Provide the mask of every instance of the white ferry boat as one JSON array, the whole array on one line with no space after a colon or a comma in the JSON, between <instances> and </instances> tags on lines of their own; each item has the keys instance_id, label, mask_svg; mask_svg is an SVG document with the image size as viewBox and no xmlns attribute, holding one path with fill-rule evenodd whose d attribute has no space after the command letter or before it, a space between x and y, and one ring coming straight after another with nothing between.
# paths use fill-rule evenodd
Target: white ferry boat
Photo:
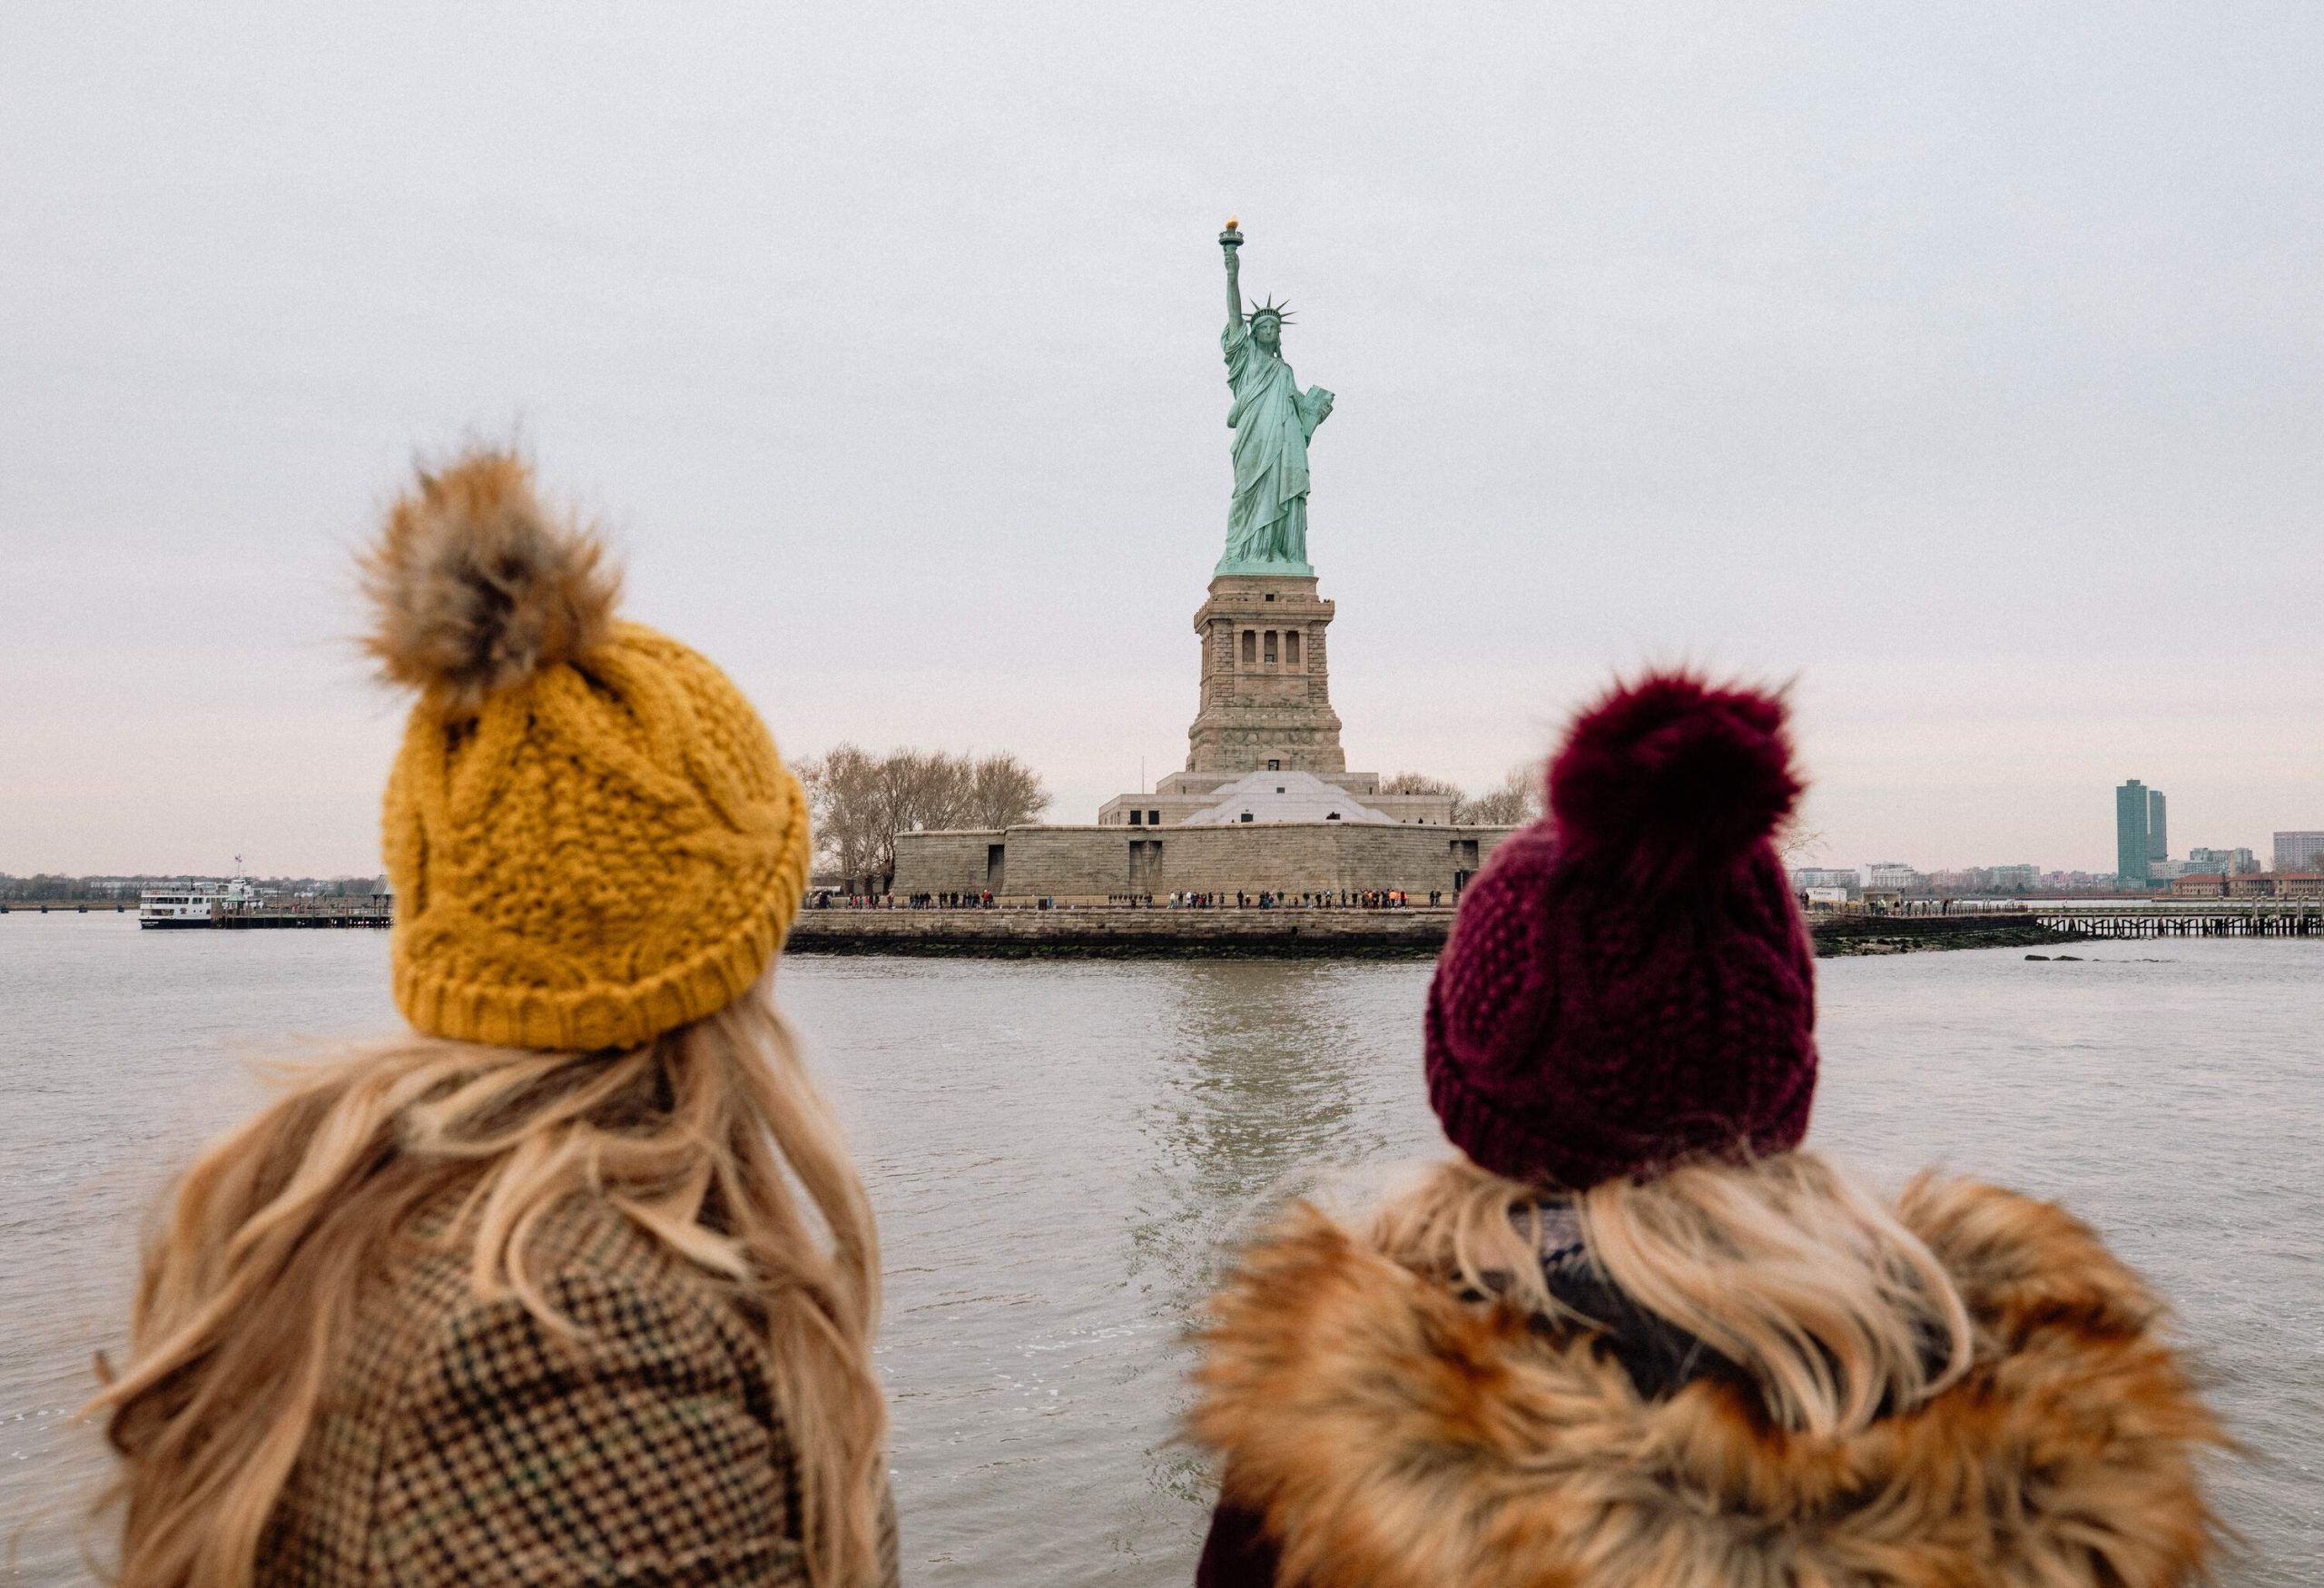
<instances>
[{"instance_id":1,"label":"white ferry boat","mask_svg":"<svg viewBox=\"0 0 2324 1588\"><path fill-rule=\"evenodd\" d=\"M142 892L139 921L140 928L207 928L218 914L254 907L261 902L258 892L239 876L226 883L204 882L182 889Z\"/></svg>"}]
</instances>

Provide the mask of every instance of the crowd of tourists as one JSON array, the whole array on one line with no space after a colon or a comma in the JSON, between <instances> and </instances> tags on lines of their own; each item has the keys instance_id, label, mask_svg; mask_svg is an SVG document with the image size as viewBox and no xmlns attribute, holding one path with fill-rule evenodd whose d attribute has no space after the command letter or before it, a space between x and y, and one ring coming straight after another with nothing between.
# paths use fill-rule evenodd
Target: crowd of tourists
<instances>
[{"instance_id":1,"label":"crowd of tourists","mask_svg":"<svg viewBox=\"0 0 2324 1588\"><path fill-rule=\"evenodd\" d=\"M1149 909L1401 909L1415 906L1420 901L1405 890L1342 890L1333 891L1175 891L1160 896L1150 893L1118 893L1107 895L1107 907ZM1000 906L990 890L974 892L852 893L820 888L809 893L803 907L812 909L990 910ZM1455 895L1445 890L1430 890L1424 896L1427 906L1439 909L1455 902ZM1060 907L1055 896L1042 895L1029 902L1032 908L1049 909Z\"/></svg>"},{"instance_id":2,"label":"crowd of tourists","mask_svg":"<svg viewBox=\"0 0 2324 1588\"><path fill-rule=\"evenodd\" d=\"M1333 891L1236 891L1231 894L1218 892L1177 892L1167 895L1170 908L1344 909L1403 909L1417 902L1406 890L1342 890ZM1433 889L1424 895L1429 907L1440 907L1451 898L1445 891Z\"/></svg>"},{"instance_id":3,"label":"crowd of tourists","mask_svg":"<svg viewBox=\"0 0 2324 1588\"><path fill-rule=\"evenodd\" d=\"M596 545L543 508L516 459L480 451L409 488L365 565L382 672L419 693L384 800L395 999L412 1030L312 1070L186 1171L146 1252L124 1357L102 1366L97 1402L119 1460L114 1574L128 1588L249 1584L894 1584L900 1573L887 1404L872 1357L883 1254L859 1174L775 1006L777 949L808 888L808 805L752 705L694 650L615 615L615 580ZM1673 672L1618 687L1577 718L1547 773L1548 818L1511 836L1464 893L1412 1057L1447 1141L1441 1163L1360 1218L1294 1204L1233 1262L1199 1319L1187 1436L1215 1462L1216 1506L1194 1580L1211 1588L2166 1588L2209 1579L2219 1546L2201 1474L2221 1435L2179 1353L2162 1299L2065 1208L1973 1180L1926 1173L1896 1196L1872 1192L1807 1140L1818 1069L1809 942L1770 837L1800 794L1778 699Z\"/></svg>"}]
</instances>

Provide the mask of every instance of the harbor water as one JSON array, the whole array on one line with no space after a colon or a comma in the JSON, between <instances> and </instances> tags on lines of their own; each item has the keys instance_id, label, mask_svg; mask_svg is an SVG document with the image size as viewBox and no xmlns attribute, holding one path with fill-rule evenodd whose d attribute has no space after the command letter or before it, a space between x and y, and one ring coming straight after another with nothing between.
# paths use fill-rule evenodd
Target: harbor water
<instances>
[{"instance_id":1,"label":"harbor water","mask_svg":"<svg viewBox=\"0 0 2324 1588\"><path fill-rule=\"evenodd\" d=\"M1268 1204L1325 1172L1343 1197L1381 1168L1442 1150L1421 1090L1417 1042L1428 965L1320 962L1118 962L787 960L777 984L845 1118L882 1226L888 1296L879 1358L891 1396L907 1583L1185 1584L1207 1517L1211 1475L1173 1435L1184 1402L1182 1332L1230 1239ZM1823 1073L1814 1141L1886 1184L1933 1160L2066 1200L2170 1293L2247 1455L2218 1469L2220 1505L2244 1542L2229 1583L2284 1588L2324 1578L2324 943L2296 940L2084 944L2067 963L2001 949L1821 962ZM261 1095L250 1062L392 1025L380 933L139 933L131 916L0 917L0 1582L84 1582L76 1535L105 1466L98 1436L70 1415L90 1389L92 1352L118 1347L137 1236L170 1169Z\"/></svg>"}]
</instances>

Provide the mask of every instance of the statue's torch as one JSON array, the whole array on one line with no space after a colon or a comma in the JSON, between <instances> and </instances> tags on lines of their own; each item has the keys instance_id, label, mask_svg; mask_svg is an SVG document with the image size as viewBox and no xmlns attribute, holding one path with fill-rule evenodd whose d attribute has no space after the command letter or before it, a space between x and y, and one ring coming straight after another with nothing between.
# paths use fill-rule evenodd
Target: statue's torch
<instances>
[{"instance_id":1,"label":"statue's torch","mask_svg":"<svg viewBox=\"0 0 2324 1588\"><path fill-rule=\"evenodd\" d=\"M1229 258L1234 257L1232 252L1241 247L1244 238L1238 228L1238 220L1230 216L1225 231L1218 236L1222 247L1229 251Z\"/></svg>"}]
</instances>

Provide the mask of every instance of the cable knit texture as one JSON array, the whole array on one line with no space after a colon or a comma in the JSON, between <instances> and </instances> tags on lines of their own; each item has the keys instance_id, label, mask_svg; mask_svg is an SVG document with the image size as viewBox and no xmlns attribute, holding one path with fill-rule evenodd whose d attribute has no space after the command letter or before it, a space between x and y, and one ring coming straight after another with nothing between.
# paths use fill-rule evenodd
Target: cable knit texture
<instances>
[{"instance_id":1,"label":"cable knit texture","mask_svg":"<svg viewBox=\"0 0 2324 1588\"><path fill-rule=\"evenodd\" d=\"M1581 716L1549 771L1551 817L1509 838L1466 893L1431 988L1424 1040L1431 1100L1449 1138L1482 1167L1521 1179L1578 1189L1707 1154L1771 1153L1797 1146L1807 1126L1817 1070L1811 948L1769 836L1798 796L1779 699L1755 690L1715 687L1688 674L1661 674L1614 691Z\"/></svg>"},{"instance_id":2,"label":"cable knit texture","mask_svg":"<svg viewBox=\"0 0 2324 1588\"><path fill-rule=\"evenodd\" d=\"M414 1026L447 1038L526 1048L587 1050L632 1045L715 1011L752 986L776 952L804 893L810 827L803 794L747 699L710 661L655 630L609 617L613 577L600 569L595 539L540 508L523 464L505 453L478 452L420 482L397 507L365 569L380 619L369 644L391 678L423 685L386 792L382 847L396 898L392 948L394 995Z\"/></svg>"}]
</instances>

